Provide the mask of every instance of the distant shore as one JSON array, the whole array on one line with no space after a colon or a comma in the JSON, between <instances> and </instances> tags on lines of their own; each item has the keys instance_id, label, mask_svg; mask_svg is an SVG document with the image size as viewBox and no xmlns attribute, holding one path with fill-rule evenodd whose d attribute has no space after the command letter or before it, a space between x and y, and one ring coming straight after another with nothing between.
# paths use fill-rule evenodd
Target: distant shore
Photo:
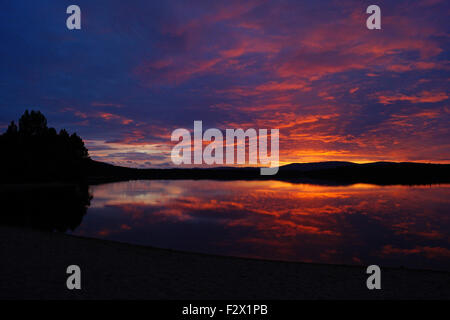
<instances>
[{"instance_id":1,"label":"distant shore","mask_svg":"<svg viewBox=\"0 0 450 320\"><path fill-rule=\"evenodd\" d=\"M41 232L28 229L0 226L0 299L425 299L450 299L450 272L388 268L382 268L382 290L367 290L365 267L269 261L189 253L73 236L60 233ZM66 289L66 267L73 264L79 265L82 271L82 289L74 292Z\"/></svg>"},{"instance_id":2,"label":"distant shore","mask_svg":"<svg viewBox=\"0 0 450 320\"><path fill-rule=\"evenodd\" d=\"M293 163L279 167L278 173L271 175L261 175L260 167L217 167L213 166L189 168L185 167L167 168L135 168L118 166L86 158L81 162L78 173L74 176L63 170L57 174L44 174L38 166L32 173L41 173L35 176L26 172L3 169L0 185L54 183L91 184L97 184L133 180L221 180L225 181L242 180L275 180L293 183L303 183L320 185L343 186L361 183L380 185L425 185L450 183L450 164L403 162L375 162L362 164L349 162L335 161L308 163Z\"/></svg>"},{"instance_id":3,"label":"distant shore","mask_svg":"<svg viewBox=\"0 0 450 320\"><path fill-rule=\"evenodd\" d=\"M306 183L322 185L349 185L359 183L364 183L380 185L422 185L444 183L450 183L450 164L438 164L403 162L377 162L361 164L346 162L335 161L311 163L294 163L280 167L278 173L274 175L260 175L260 168L254 167L221 167L187 168L145 169L122 167L87 159L84 171L88 178L88 183L93 184L128 180L151 179L180 180L180 179L197 180L206 179L211 180L272 180L287 181L293 183Z\"/></svg>"}]
</instances>

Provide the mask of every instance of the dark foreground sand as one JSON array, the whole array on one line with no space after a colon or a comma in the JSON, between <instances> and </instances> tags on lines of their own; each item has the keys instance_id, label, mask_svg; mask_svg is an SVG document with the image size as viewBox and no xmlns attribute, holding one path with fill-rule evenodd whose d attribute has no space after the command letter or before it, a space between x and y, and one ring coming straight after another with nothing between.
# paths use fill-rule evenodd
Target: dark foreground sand
<instances>
[{"instance_id":1,"label":"dark foreground sand","mask_svg":"<svg viewBox=\"0 0 450 320\"><path fill-rule=\"evenodd\" d=\"M280 262L224 257L180 252L77 237L62 234L33 231L0 226L0 299L7 299L346 299L350 298L363 299L394 299L450 298L450 272L440 272L382 268L382 290L369 291L366 287L366 275L363 267ZM69 291L66 287L66 267L72 264L80 265L82 272L82 290Z\"/></svg>"}]
</instances>

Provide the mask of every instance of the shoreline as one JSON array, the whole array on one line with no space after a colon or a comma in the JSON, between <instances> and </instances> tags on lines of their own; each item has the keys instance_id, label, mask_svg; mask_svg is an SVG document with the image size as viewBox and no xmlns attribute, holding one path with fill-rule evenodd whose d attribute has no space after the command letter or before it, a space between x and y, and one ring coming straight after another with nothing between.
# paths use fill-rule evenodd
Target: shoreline
<instances>
[{"instance_id":1,"label":"shoreline","mask_svg":"<svg viewBox=\"0 0 450 320\"><path fill-rule=\"evenodd\" d=\"M339 265L254 259L185 252L57 233L51 233L0 225L0 299L155 299L159 300L200 299L204 300L243 299L284 299L289 300L308 299L450 299L450 272L386 267L382 267L382 290L368 290L366 286L366 267L354 265ZM73 291L66 289L66 268L73 264L80 265L82 289Z\"/></svg>"}]
</instances>

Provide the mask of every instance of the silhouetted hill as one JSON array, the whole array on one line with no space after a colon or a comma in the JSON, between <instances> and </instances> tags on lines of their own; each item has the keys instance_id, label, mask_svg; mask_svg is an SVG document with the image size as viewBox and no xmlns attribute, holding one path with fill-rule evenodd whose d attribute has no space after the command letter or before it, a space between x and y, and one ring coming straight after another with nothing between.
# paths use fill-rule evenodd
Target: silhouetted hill
<instances>
[{"instance_id":1,"label":"silhouetted hill","mask_svg":"<svg viewBox=\"0 0 450 320\"><path fill-rule=\"evenodd\" d=\"M99 182L138 179L190 179L194 180L201 179L228 180L280 180L303 183L313 183L335 185L344 185L358 183L368 183L384 185L389 184L419 184L450 183L450 164L442 164L379 162L363 164L359 164L348 162L295 163L280 167L279 172L273 176L261 176L259 168L248 167L242 168L227 167L217 168L196 168L184 169L180 168L166 169L136 169L116 166L88 159L86 163L86 171L90 182Z\"/></svg>"},{"instance_id":2,"label":"silhouetted hill","mask_svg":"<svg viewBox=\"0 0 450 320\"><path fill-rule=\"evenodd\" d=\"M328 162L324 162L302 163L293 163L288 165L282 166L283 170L294 170L300 172L304 172L320 170L331 169L339 168L341 167L354 165L355 164L351 162L333 161L326 161Z\"/></svg>"},{"instance_id":3,"label":"silhouetted hill","mask_svg":"<svg viewBox=\"0 0 450 320\"><path fill-rule=\"evenodd\" d=\"M421 184L444 183L450 182L450 164L437 164L417 163L403 162L399 163L393 162L375 162L363 164L348 163L336 166L325 166L321 168L318 166L314 166L309 170L298 170L290 168L280 168L280 173L282 177L302 176L313 179L333 181L344 183L358 183L387 184Z\"/></svg>"}]
</instances>

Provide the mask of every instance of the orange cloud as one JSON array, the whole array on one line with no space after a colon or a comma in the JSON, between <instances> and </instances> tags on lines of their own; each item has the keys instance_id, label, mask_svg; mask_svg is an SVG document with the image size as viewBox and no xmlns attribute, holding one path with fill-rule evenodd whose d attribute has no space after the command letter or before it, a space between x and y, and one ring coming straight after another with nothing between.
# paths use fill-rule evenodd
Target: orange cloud
<instances>
[{"instance_id":1,"label":"orange cloud","mask_svg":"<svg viewBox=\"0 0 450 320\"><path fill-rule=\"evenodd\" d=\"M102 112L98 112L100 113L95 114L99 117L107 121L116 120L125 125L127 125L133 122L133 120L125 118L125 117L118 115L110 113Z\"/></svg>"},{"instance_id":2,"label":"orange cloud","mask_svg":"<svg viewBox=\"0 0 450 320\"><path fill-rule=\"evenodd\" d=\"M413 103L434 103L443 101L448 99L450 97L444 92L436 92L424 91L416 95L412 95L410 96L402 94L399 94L391 96L380 95L378 98L380 103L387 105L387 104L391 104L397 101L407 101Z\"/></svg>"}]
</instances>

